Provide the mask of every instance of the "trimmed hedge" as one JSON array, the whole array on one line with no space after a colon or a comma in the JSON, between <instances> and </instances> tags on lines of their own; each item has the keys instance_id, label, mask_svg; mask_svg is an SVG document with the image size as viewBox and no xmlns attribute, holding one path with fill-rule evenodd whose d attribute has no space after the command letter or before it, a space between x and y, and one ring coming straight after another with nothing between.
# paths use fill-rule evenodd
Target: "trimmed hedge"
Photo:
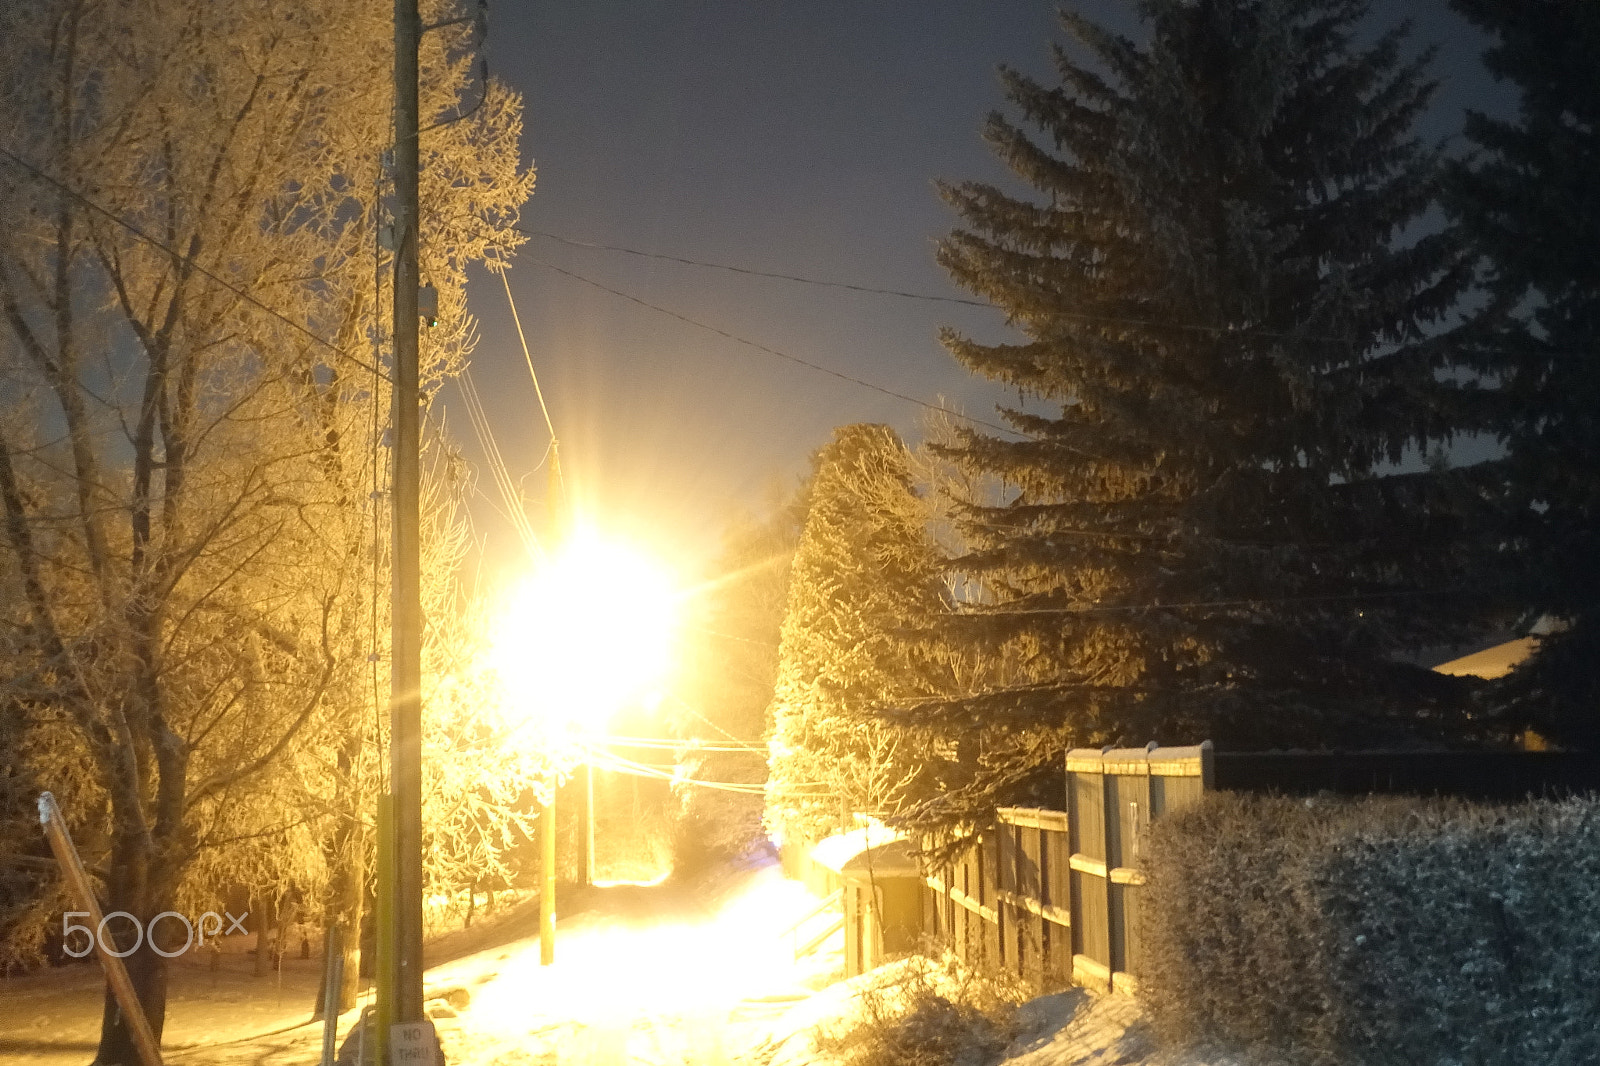
<instances>
[{"instance_id":1,"label":"trimmed hedge","mask_svg":"<svg viewBox=\"0 0 1600 1066\"><path fill-rule=\"evenodd\" d=\"M1591 799L1498 806L1398 798L1308 800L1218 793L1153 825L1141 914L1147 961L1140 985L1156 1030L1169 1042L1225 1048L1261 1061L1319 1066L1592 1064L1600 1060L1600 801Z\"/></svg>"}]
</instances>

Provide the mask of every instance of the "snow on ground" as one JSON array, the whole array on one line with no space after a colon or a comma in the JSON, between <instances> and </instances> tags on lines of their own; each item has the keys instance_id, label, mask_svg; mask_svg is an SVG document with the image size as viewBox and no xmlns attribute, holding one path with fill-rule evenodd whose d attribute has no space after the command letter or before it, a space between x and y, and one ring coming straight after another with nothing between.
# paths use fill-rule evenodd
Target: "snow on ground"
<instances>
[{"instance_id":1,"label":"snow on ground","mask_svg":"<svg viewBox=\"0 0 1600 1066\"><path fill-rule=\"evenodd\" d=\"M555 965L540 967L536 902L430 945L431 966L425 978L428 1004L451 1066L519 1066L523 1064L738 1064L782 1013L836 979L841 969L839 935L814 956L796 962L792 952L830 919L824 914L796 932L786 928L817 904L801 885L784 879L775 863L763 862L700 885L616 885L569 891L561 899ZM252 976L253 959L241 953L224 956L216 973L201 959L174 960L164 1056L174 1066L301 1066L318 1060L322 1025L308 1021L320 960L287 959L283 975ZM98 1033L101 985L97 967L73 966L0 982L0 1061L21 1066L81 1066L92 1058ZM340 1043L357 1021L358 1010L340 1018Z\"/></svg>"},{"instance_id":2,"label":"snow on ground","mask_svg":"<svg viewBox=\"0 0 1600 1066\"><path fill-rule=\"evenodd\" d=\"M319 981L320 959L286 958L281 972L255 975L254 957L247 953L254 937L234 937L225 942L224 952L215 959L195 953L178 957L170 963L169 1008L163 1046L175 1049L170 1059L177 1063L182 1048L207 1046L246 1034L265 1033L298 1025L308 1019ZM100 969L92 960L0 981L0 1061L10 1066L82 1066L92 1060L98 1043L104 988Z\"/></svg>"},{"instance_id":3,"label":"snow on ground","mask_svg":"<svg viewBox=\"0 0 1600 1066\"><path fill-rule=\"evenodd\" d=\"M784 880L775 863L747 866L706 884L606 885L567 894L553 966L540 966L536 902L431 945L425 994L450 1066L836 1066L838 1061L818 1050L817 1037L859 1020L868 990L904 981L906 961L842 982L840 934L812 957L796 961L793 949L832 918L826 913L795 932L791 924L817 904L799 883ZM236 944L213 971L208 960L181 958L174 965L165 1058L173 1066L301 1066L318 1060L322 1025L308 1021L319 960L288 959L282 975L253 976L253 960ZM1133 1000L1075 990L1032 1000L1021 1007L1003 1066L1231 1066L1227 1059L1158 1054ZM19 1066L81 1066L92 1058L98 1029L101 988L97 968L77 966L0 982L0 1061ZM341 1043L358 1018L353 1010L340 1019Z\"/></svg>"},{"instance_id":4,"label":"snow on ground","mask_svg":"<svg viewBox=\"0 0 1600 1066\"><path fill-rule=\"evenodd\" d=\"M742 871L730 889L714 896L709 889L662 886L622 886L599 890L592 908L561 923L554 966L540 966L537 937L463 959L430 972L429 985L464 990L467 1005L436 1021L449 1061L467 1066L518 1066L522 1064L725 1063L745 1062L775 1020L837 977L840 967L838 936L830 950L796 962L793 945L809 931L786 932L786 928L816 905L801 885L783 879L775 863Z\"/></svg>"},{"instance_id":5,"label":"snow on ground","mask_svg":"<svg viewBox=\"0 0 1600 1066\"><path fill-rule=\"evenodd\" d=\"M994 1066L1239 1066L1232 1058L1188 1052L1164 1052L1158 1049L1136 1001L1121 995L1102 995L1075 989L1032 999L1017 1008L1014 1037ZM843 1057L823 1051L827 1034L840 1034L861 1023L870 997L893 1009L899 989L925 980L939 993L953 998L961 977L958 963L953 971L930 967L923 960L901 960L850 980L837 982L794 1007L769 1027L766 1044L752 1048L748 1066L841 1066Z\"/></svg>"}]
</instances>

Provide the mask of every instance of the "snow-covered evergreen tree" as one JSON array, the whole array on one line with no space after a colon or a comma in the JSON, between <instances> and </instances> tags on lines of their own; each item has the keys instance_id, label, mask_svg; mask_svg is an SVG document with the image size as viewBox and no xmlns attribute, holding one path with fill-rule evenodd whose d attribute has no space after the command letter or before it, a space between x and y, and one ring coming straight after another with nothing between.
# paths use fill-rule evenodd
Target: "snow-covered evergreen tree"
<instances>
[{"instance_id":1,"label":"snow-covered evergreen tree","mask_svg":"<svg viewBox=\"0 0 1600 1066\"><path fill-rule=\"evenodd\" d=\"M1496 299L1485 315L1478 367L1503 380L1509 404L1504 428L1525 522L1521 538L1531 603L1569 625L1541 640L1538 653L1507 681L1508 694L1520 718L1566 743L1600 744L1600 421L1600 141L1600 6L1588 0L1544 0L1514 5L1477 0L1455 0L1456 8L1498 40L1484 57L1491 72L1523 89L1520 114L1514 122L1469 112L1465 132L1481 151L1476 164L1458 167L1454 208L1490 266L1490 287Z\"/></svg>"},{"instance_id":2,"label":"snow-covered evergreen tree","mask_svg":"<svg viewBox=\"0 0 1600 1066\"><path fill-rule=\"evenodd\" d=\"M1136 6L1148 38L1137 44L1068 12L1062 22L1080 49L1055 49L1059 85L1004 70L1005 91L1024 122L993 115L985 133L997 154L1034 192L1024 196L970 181L943 189L964 225L941 244L940 259L959 283L1003 309L1022 339L992 345L948 331L946 345L972 371L1015 388L1026 402L1005 413L1018 439L969 430L947 453L975 472L1001 477L1015 493L1005 505L966 508L973 549L957 565L985 590L952 629L955 648L982 647L1016 665L1005 681L921 706L918 717L955 735L975 729L1010 731L1012 748L987 750L974 791L991 799L1072 744L1216 741L1235 746L1370 744L1403 736L1460 734L1460 683L1398 660L1404 648L1443 641L1471 621L1473 534L1489 492L1483 471L1403 462L1469 426L1475 389L1456 380L1441 331L1471 273L1455 234L1413 228L1438 197L1440 160L1410 132L1431 94L1426 55L1404 59L1404 26L1359 46L1368 6L1356 0L1146 0Z\"/></svg>"},{"instance_id":3,"label":"snow-covered evergreen tree","mask_svg":"<svg viewBox=\"0 0 1600 1066\"><path fill-rule=\"evenodd\" d=\"M792 567L774 691L767 822L783 839L818 838L834 830L853 828L852 814L890 812L918 791L924 765L909 748L910 738L877 718L881 708L934 692L931 663L911 635L946 610L938 556L928 531L928 509L912 484L910 457L895 432L882 425L842 426L815 457L809 508Z\"/></svg>"}]
</instances>

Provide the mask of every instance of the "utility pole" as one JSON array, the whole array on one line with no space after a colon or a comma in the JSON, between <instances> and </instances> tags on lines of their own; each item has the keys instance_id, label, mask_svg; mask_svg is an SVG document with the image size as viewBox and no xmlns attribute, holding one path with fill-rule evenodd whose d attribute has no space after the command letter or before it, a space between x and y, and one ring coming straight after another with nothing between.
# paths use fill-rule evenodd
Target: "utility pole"
<instances>
[{"instance_id":1,"label":"utility pole","mask_svg":"<svg viewBox=\"0 0 1600 1066\"><path fill-rule=\"evenodd\" d=\"M391 1020L398 1025L423 1021L423 967L421 783L421 678L419 346L418 289L419 145L418 45L422 30L417 0L394 0L394 229L393 340L394 345L393 430L393 555L391 699L391 774L394 814L395 926L396 982Z\"/></svg>"},{"instance_id":2,"label":"utility pole","mask_svg":"<svg viewBox=\"0 0 1600 1066\"><path fill-rule=\"evenodd\" d=\"M539 913L540 929L540 961L543 966L553 965L555 942L557 863L556 835L556 801L557 781L551 781L549 798L542 808L540 817L541 857L541 880ZM547 518L552 551L556 549L564 533L564 517L558 443L553 437L550 448L547 488Z\"/></svg>"}]
</instances>

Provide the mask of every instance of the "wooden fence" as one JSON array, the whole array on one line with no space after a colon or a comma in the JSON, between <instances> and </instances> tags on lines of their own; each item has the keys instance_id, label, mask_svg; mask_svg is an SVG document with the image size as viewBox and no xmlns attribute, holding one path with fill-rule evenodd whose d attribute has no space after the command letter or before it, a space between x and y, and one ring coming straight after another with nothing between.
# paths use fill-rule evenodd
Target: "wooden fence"
<instances>
[{"instance_id":1,"label":"wooden fence","mask_svg":"<svg viewBox=\"0 0 1600 1066\"><path fill-rule=\"evenodd\" d=\"M1215 786L1218 790L1299 795L1328 792L1340 795L1400 794L1455 796L1478 801L1517 802L1529 797L1548 798L1600 792L1600 754L1590 752L1516 751L1356 751L1348 752L1222 752L1215 755Z\"/></svg>"},{"instance_id":2,"label":"wooden fence","mask_svg":"<svg viewBox=\"0 0 1600 1066\"><path fill-rule=\"evenodd\" d=\"M1014 972L1040 991L1070 984L1132 992L1142 961L1138 936L1138 908L1140 888L1139 848L1149 821L1197 800L1213 783L1213 751L1210 742L1192 748L1076 749L1068 753L1065 810L1002 808L996 828L980 836L977 844L925 882L922 929L946 941L961 959Z\"/></svg>"}]
</instances>

